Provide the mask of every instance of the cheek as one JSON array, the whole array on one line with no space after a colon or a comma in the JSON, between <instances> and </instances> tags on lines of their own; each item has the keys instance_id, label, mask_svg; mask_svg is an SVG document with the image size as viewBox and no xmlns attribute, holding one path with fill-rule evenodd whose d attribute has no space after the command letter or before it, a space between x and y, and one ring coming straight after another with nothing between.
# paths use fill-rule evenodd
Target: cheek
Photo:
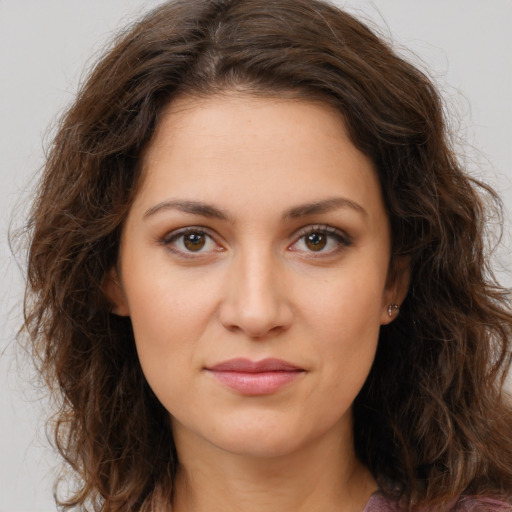
<instances>
[{"instance_id":1,"label":"cheek","mask_svg":"<svg viewBox=\"0 0 512 512\"><path fill-rule=\"evenodd\" d=\"M338 398L353 400L366 379L374 359L379 336L385 275L380 271L374 271L369 265L366 272L361 272L354 269L335 280L333 279L323 286L321 293L308 293L305 297L304 311L308 311L311 336L319 355L319 363L325 372L327 385L330 392L344 395Z\"/></svg>"},{"instance_id":2,"label":"cheek","mask_svg":"<svg viewBox=\"0 0 512 512\"><path fill-rule=\"evenodd\" d=\"M197 365L198 342L205 327L204 317L208 306L184 293L176 294L171 290L152 287L149 294L140 293L135 295L137 302L130 304L133 313L131 317L137 353L143 373L150 387L167 410L173 411L190 401L190 373Z\"/></svg>"},{"instance_id":3,"label":"cheek","mask_svg":"<svg viewBox=\"0 0 512 512\"><path fill-rule=\"evenodd\" d=\"M384 291L386 276L380 265L363 264L348 266L340 270L338 274L330 277L314 287L309 286L302 294L303 305L301 309L308 312L311 322L329 330L332 337L349 340L362 336L366 333L374 337L378 334L384 299Z\"/></svg>"},{"instance_id":4,"label":"cheek","mask_svg":"<svg viewBox=\"0 0 512 512\"><path fill-rule=\"evenodd\" d=\"M208 276L196 269L178 269L170 264L169 257L164 250L134 250L125 254L123 267L130 270L123 274L123 282L128 302L128 306L134 329L142 331L151 330L154 340L167 336L184 324L188 325L188 330L192 330L197 323L210 310L209 305L212 301L213 289L208 282Z\"/></svg>"},{"instance_id":5,"label":"cheek","mask_svg":"<svg viewBox=\"0 0 512 512\"><path fill-rule=\"evenodd\" d=\"M134 333L137 345L144 349L153 351L158 358L160 352L167 354L172 351L178 351L182 345L190 347L191 342L199 337L208 321L212 307L212 302L208 296L204 294L198 296L193 293L175 293L172 289L160 290L152 287L147 294L135 293L136 301L130 302L131 317Z\"/></svg>"},{"instance_id":6,"label":"cheek","mask_svg":"<svg viewBox=\"0 0 512 512\"><path fill-rule=\"evenodd\" d=\"M193 366L198 348L198 343L212 318L215 310L215 286L202 276L191 276L175 271L169 271L168 265L153 263L142 268L132 265L124 281L129 310L138 354L141 365L148 381L152 387L159 380L164 381Z\"/></svg>"}]
</instances>

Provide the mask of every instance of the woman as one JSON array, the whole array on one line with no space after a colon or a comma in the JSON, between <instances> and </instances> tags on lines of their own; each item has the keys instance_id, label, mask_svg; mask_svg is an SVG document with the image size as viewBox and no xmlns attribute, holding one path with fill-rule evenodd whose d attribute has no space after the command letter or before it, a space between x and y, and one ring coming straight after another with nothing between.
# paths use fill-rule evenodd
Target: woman
<instances>
[{"instance_id":1,"label":"woman","mask_svg":"<svg viewBox=\"0 0 512 512\"><path fill-rule=\"evenodd\" d=\"M57 448L78 476L78 488L63 504L107 511L188 510L508 510L512 492L512 408L502 389L510 359L512 320L507 293L491 280L484 249L485 200L496 200L492 190L464 176L447 142L440 101L431 83L356 19L326 3L301 0L245 0L223 1L191 0L164 4L125 33L97 66L63 121L48 158L29 226L31 235L26 325L45 375L63 397L55 429Z\"/></svg>"}]
</instances>

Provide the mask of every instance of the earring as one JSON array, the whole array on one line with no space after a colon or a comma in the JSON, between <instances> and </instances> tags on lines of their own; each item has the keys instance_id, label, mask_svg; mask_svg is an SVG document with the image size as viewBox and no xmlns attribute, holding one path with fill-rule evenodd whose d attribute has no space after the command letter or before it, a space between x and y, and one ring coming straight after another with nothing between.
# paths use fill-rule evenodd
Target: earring
<instances>
[{"instance_id":1,"label":"earring","mask_svg":"<svg viewBox=\"0 0 512 512\"><path fill-rule=\"evenodd\" d=\"M388 309L388 313L389 317L392 317L393 315L393 311L396 310L397 316L400 310L400 309L399 305L393 303L389 305Z\"/></svg>"}]
</instances>

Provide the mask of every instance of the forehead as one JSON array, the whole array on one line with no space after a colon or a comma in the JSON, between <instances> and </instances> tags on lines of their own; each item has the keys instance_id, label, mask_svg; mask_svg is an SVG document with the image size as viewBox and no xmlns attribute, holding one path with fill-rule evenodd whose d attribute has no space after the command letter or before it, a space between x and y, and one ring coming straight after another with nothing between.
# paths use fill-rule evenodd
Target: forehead
<instances>
[{"instance_id":1,"label":"forehead","mask_svg":"<svg viewBox=\"0 0 512 512\"><path fill-rule=\"evenodd\" d=\"M339 193L350 194L354 200L364 201L381 196L373 162L353 145L344 126L342 116L327 104L293 99L266 98L237 94L227 94L205 98L183 97L175 100L164 111L154 136L143 157L143 182L139 199L163 200L170 195L186 195L189 199L228 200L234 204L239 200L248 204L255 198L261 207L266 197L270 203L287 199L300 203Z\"/></svg>"},{"instance_id":2,"label":"forehead","mask_svg":"<svg viewBox=\"0 0 512 512\"><path fill-rule=\"evenodd\" d=\"M222 151L221 143L228 142L232 150L239 148L263 151L284 150L300 141L305 139L309 141L321 137L335 142L341 137L348 138L342 115L327 103L290 98L263 97L241 92L225 93L206 97L184 96L176 98L164 109L146 155L145 163L155 150L164 146L171 148L174 141L178 145L193 141L196 149L200 146L202 150Z\"/></svg>"}]
</instances>

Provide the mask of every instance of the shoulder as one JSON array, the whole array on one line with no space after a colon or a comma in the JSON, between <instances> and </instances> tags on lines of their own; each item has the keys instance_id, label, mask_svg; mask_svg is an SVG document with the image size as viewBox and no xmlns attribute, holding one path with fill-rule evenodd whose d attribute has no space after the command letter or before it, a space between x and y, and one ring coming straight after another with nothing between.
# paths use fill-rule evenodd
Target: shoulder
<instances>
[{"instance_id":1,"label":"shoulder","mask_svg":"<svg viewBox=\"0 0 512 512\"><path fill-rule=\"evenodd\" d=\"M469 496L467 497L462 497L458 502L456 506L453 510L453 512L512 512L512 505L495 499L483 497L475 497Z\"/></svg>"},{"instance_id":2,"label":"shoulder","mask_svg":"<svg viewBox=\"0 0 512 512\"><path fill-rule=\"evenodd\" d=\"M466 496L459 499L455 505L451 508L449 512L512 512L512 505L504 502L489 498L481 497L474 497ZM363 511L364 512L404 512L408 508L401 506L399 502L379 492L375 492L370 498ZM422 508L422 512L432 512L430 511Z\"/></svg>"},{"instance_id":3,"label":"shoulder","mask_svg":"<svg viewBox=\"0 0 512 512\"><path fill-rule=\"evenodd\" d=\"M400 508L397 502L391 498L386 496L380 492L375 492L370 498L365 507L363 512L399 512Z\"/></svg>"}]
</instances>

